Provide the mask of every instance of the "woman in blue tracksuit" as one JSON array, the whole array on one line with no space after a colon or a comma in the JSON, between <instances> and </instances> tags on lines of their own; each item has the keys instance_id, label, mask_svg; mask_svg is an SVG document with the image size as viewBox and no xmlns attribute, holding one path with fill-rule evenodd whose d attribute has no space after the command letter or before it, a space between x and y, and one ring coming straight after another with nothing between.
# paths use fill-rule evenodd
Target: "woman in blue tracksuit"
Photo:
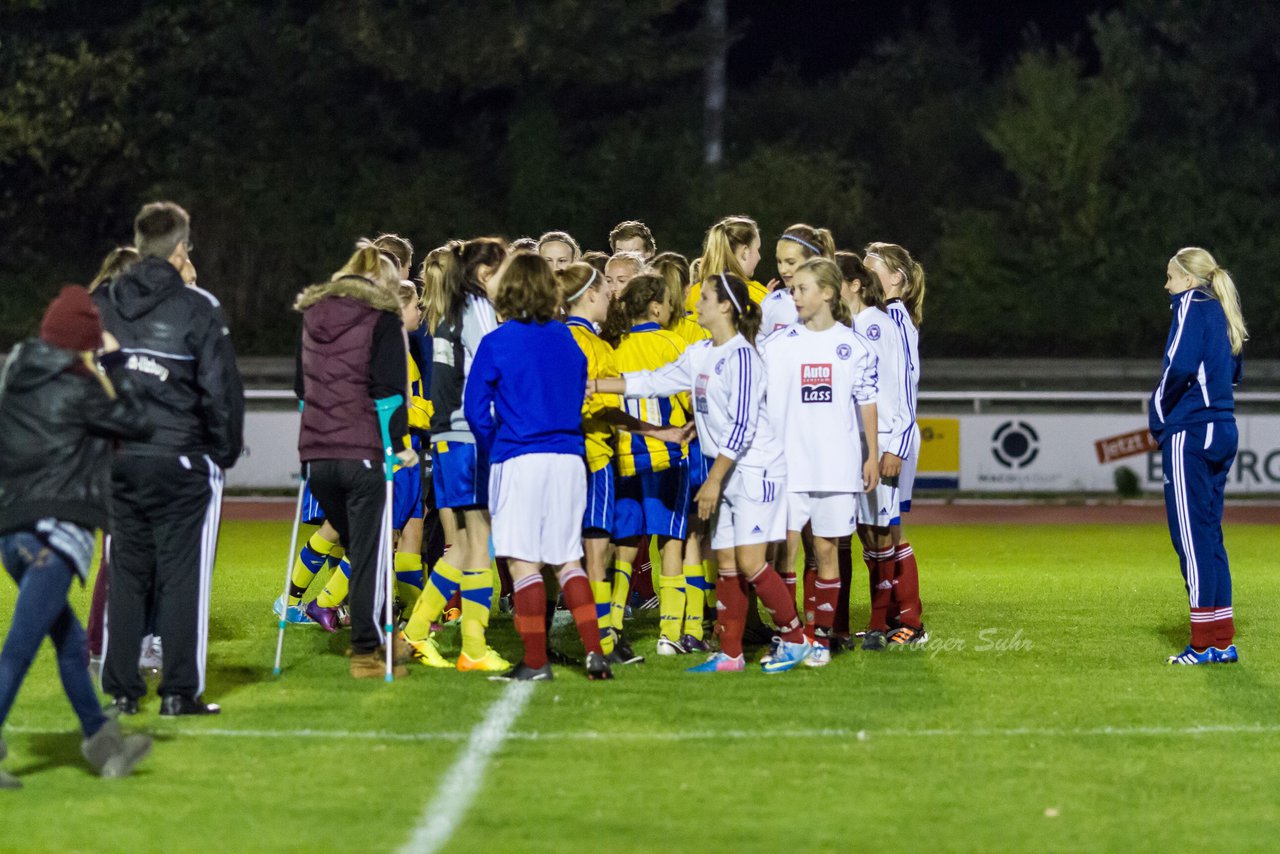
<instances>
[{"instance_id":1,"label":"woman in blue tracksuit","mask_svg":"<svg viewBox=\"0 0 1280 854\"><path fill-rule=\"evenodd\" d=\"M1221 528L1225 483L1237 449L1238 434L1234 417L1233 387L1242 378L1242 344L1248 338L1235 286L1230 276L1205 249L1190 247L1179 250L1168 263L1165 289L1171 294L1173 319L1164 355L1161 379L1149 402L1149 428L1162 450L1166 509L1173 544L1179 558L1190 603L1191 642L1184 651L1167 659L1169 663L1187 665L1236 662L1230 571Z\"/></svg>"}]
</instances>

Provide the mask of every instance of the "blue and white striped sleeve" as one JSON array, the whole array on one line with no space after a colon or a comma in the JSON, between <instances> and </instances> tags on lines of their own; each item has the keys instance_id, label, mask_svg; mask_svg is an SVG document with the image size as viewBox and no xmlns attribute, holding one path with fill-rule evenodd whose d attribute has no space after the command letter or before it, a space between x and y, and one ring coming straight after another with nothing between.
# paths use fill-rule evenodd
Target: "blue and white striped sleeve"
<instances>
[{"instance_id":1,"label":"blue and white striped sleeve","mask_svg":"<svg viewBox=\"0 0 1280 854\"><path fill-rule=\"evenodd\" d=\"M750 447L756 433L764 387L764 366L757 352L749 347L741 347L727 359L722 379L729 391L726 407L726 424L717 444L721 455L735 461Z\"/></svg>"},{"instance_id":2,"label":"blue and white striped sleeve","mask_svg":"<svg viewBox=\"0 0 1280 854\"><path fill-rule=\"evenodd\" d=\"M852 390L854 398L857 404L864 405L875 402L878 395L878 357L861 336L855 333L854 338L860 346L861 353L855 368L855 377Z\"/></svg>"}]
</instances>

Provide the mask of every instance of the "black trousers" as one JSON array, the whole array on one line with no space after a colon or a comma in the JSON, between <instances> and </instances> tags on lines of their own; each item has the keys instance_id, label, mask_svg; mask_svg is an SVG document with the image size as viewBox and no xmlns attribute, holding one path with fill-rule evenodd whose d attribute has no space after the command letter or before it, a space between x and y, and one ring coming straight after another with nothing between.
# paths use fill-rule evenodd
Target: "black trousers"
<instances>
[{"instance_id":1,"label":"black trousers","mask_svg":"<svg viewBox=\"0 0 1280 854\"><path fill-rule=\"evenodd\" d=\"M138 671L139 645L148 627L149 602L154 611L154 630L163 643L163 675L158 689L161 695L199 696L205 689L211 583L219 528L224 472L205 456L157 457L117 455L112 467L112 534L102 682L105 693L139 699L147 692L145 682Z\"/></svg>"},{"instance_id":2,"label":"black trousers","mask_svg":"<svg viewBox=\"0 0 1280 854\"><path fill-rule=\"evenodd\" d=\"M351 621L351 648L354 653L366 653L375 650L381 642L379 627L385 602L384 580L378 574L379 535L385 504L385 480L381 461L333 460L315 460L307 463L307 478L312 493L324 511L327 520L337 531L351 566L349 601Z\"/></svg>"}]
</instances>

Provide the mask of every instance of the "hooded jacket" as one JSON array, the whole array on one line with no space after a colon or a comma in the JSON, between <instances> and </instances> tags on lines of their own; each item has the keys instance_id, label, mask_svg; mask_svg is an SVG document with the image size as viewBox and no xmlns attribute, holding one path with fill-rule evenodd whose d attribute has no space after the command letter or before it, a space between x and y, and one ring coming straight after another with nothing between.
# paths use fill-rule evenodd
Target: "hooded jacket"
<instances>
[{"instance_id":1,"label":"hooded jacket","mask_svg":"<svg viewBox=\"0 0 1280 854\"><path fill-rule=\"evenodd\" d=\"M303 404L299 446L300 459L304 462L323 459L382 460L384 447L374 401L395 395L407 395L407 347L397 296L358 276L347 276L308 288L299 295L294 307L303 313L303 328L295 390ZM389 426L394 450L401 450L407 427L407 410L403 404L393 412Z\"/></svg>"},{"instance_id":2,"label":"hooded jacket","mask_svg":"<svg viewBox=\"0 0 1280 854\"><path fill-rule=\"evenodd\" d=\"M145 441L153 431L137 382L126 366L127 357L118 351L102 359L117 394L112 399L103 384L79 360L77 354L33 338L13 349L0 376L0 533L34 527L36 521L50 517L90 529L109 526L111 448L113 440Z\"/></svg>"},{"instance_id":3,"label":"hooded jacket","mask_svg":"<svg viewBox=\"0 0 1280 854\"><path fill-rule=\"evenodd\" d=\"M208 292L184 283L178 271L164 259L149 257L93 293L105 328L119 340L128 368L140 387L145 410L156 429L149 439L124 442L120 453L146 456L207 455L221 468L229 468L238 460L243 447L244 391L220 303Z\"/></svg>"},{"instance_id":4,"label":"hooded jacket","mask_svg":"<svg viewBox=\"0 0 1280 854\"><path fill-rule=\"evenodd\" d=\"M1226 317L1221 305L1209 288L1193 288L1171 296L1173 316L1162 364L1161 380L1148 401L1149 429L1157 442L1191 425L1234 420L1234 387L1242 380L1243 364L1241 355L1232 354Z\"/></svg>"}]
</instances>

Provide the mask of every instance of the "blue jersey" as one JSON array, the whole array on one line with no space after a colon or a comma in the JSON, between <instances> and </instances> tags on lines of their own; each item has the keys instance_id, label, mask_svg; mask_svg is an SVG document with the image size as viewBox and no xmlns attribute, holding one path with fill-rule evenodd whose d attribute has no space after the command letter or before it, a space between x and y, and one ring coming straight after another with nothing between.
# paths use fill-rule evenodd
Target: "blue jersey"
<instances>
[{"instance_id":1,"label":"blue jersey","mask_svg":"<svg viewBox=\"0 0 1280 854\"><path fill-rule=\"evenodd\" d=\"M561 322L507 321L481 340L467 376L464 397L465 418L480 447L494 464L527 453L560 453L584 456L585 448L581 419L587 379L587 360L568 328Z\"/></svg>"},{"instance_id":2,"label":"blue jersey","mask_svg":"<svg viewBox=\"0 0 1280 854\"><path fill-rule=\"evenodd\" d=\"M1161 379L1149 402L1149 430L1159 443L1168 435L1193 424L1234 420L1233 386L1240 381L1242 374L1241 356L1232 354L1226 317L1220 303L1207 288L1194 288L1172 296L1173 319L1164 355Z\"/></svg>"}]
</instances>

